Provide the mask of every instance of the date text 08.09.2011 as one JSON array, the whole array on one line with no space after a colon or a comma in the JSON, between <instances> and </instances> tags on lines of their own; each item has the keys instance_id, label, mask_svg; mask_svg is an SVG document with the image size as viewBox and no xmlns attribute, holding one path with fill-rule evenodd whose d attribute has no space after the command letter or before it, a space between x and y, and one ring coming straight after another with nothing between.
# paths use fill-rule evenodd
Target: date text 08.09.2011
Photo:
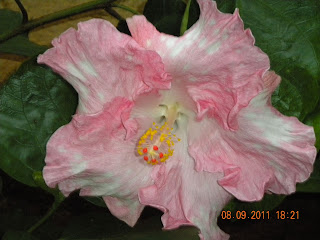
<instances>
[{"instance_id":1,"label":"date text 08.09.2011","mask_svg":"<svg viewBox=\"0 0 320 240\"><path fill-rule=\"evenodd\" d=\"M271 211L255 211L247 212L243 210L244 211L235 211L237 212L227 211L223 210L221 213L221 218L225 220L236 219L242 220L247 219L253 220L268 219L275 219L282 220L287 219L294 220L298 220L300 216L299 215L299 211L277 211L274 213L269 212Z\"/></svg>"}]
</instances>

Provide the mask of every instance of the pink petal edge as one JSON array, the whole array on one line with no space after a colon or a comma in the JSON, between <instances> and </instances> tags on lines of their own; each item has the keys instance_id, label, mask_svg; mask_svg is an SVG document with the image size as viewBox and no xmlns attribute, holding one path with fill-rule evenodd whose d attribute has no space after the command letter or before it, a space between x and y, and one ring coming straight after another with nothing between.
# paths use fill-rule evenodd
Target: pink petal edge
<instances>
[{"instance_id":1,"label":"pink petal edge","mask_svg":"<svg viewBox=\"0 0 320 240\"><path fill-rule=\"evenodd\" d=\"M98 112L103 108L104 104L109 102L115 97L125 97L132 101L139 95L150 91L153 89L169 89L171 80L169 75L164 70L164 66L159 55L152 51L149 51L142 48L129 36L121 33L110 23L101 19L93 19L78 24L78 30L71 28L52 41L53 47L38 57L38 63L42 63L46 64L66 79L77 91L79 95L79 104L77 112L82 113L93 113Z\"/></svg>"},{"instance_id":2,"label":"pink petal edge","mask_svg":"<svg viewBox=\"0 0 320 240\"><path fill-rule=\"evenodd\" d=\"M221 128L218 124L211 120L206 119L199 123L191 123L189 128L194 129L193 124L202 124L202 128L198 128L196 133L195 131L189 131L189 153L196 160L196 171L220 172L224 172L224 177L219 180L219 184L236 197L241 200L246 201L256 201L261 200L265 192L271 192L279 194L289 194L294 192L296 183L305 181L310 176L316 156L315 139L313 128L300 123L297 118L284 116L271 106L271 95L274 90L280 81L280 77L273 72L267 72L264 77L265 90L253 99L248 106L240 111L238 120L239 124L239 129L233 132L227 131ZM207 130L211 128L211 132Z\"/></svg>"}]
</instances>

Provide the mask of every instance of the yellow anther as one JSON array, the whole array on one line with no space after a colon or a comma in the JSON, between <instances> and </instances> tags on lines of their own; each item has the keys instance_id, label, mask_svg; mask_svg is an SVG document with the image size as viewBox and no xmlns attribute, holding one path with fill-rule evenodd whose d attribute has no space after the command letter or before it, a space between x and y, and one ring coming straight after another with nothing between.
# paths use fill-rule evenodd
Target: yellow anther
<instances>
[{"instance_id":1,"label":"yellow anther","mask_svg":"<svg viewBox=\"0 0 320 240\"><path fill-rule=\"evenodd\" d=\"M169 157L173 155L174 150L172 148L179 139L172 133L172 126L174 122L169 116L169 121L164 123L163 125L159 126L154 122L152 123L152 127L147 130L140 138L138 142L136 150L139 155L142 156L142 160L150 165L154 165L161 164L167 161Z\"/></svg>"}]
</instances>

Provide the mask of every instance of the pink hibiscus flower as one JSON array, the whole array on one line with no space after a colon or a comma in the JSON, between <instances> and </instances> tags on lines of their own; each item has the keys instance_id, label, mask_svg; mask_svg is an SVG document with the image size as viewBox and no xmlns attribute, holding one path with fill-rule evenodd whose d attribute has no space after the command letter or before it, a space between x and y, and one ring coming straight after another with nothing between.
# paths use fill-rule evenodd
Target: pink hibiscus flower
<instances>
[{"instance_id":1,"label":"pink hibiscus flower","mask_svg":"<svg viewBox=\"0 0 320 240\"><path fill-rule=\"evenodd\" d=\"M47 64L66 79L79 93L79 106L71 122L57 130L50 139L47 146L46 165L43 171L46 183L51 187L58 185L63 194L67 196L76 189L80 189L80 196L102 196L111 213L131 226L135 224L146 204L164 211L162 221L165 229L173 229L183 225L192 225L200 229L200 239L227 239L228 235L219 229L216 222L221 210L233 196L244 201L259 201L266 192L289 194L295 191L295 184L306 180L311 172L316 153L313 129L300 123L296 118L284 116L271 106L270 97L281 78L269 70L269 59L260 49L254 46L254 39L249 29L245 30L237 10L233 15L219 12L213 0L198 0L201 12L199 20L181 38L158 32L142 15L127 20L132 37L121 33L107 21L95 19L78 24L78 30L70 29L52 42L54 47L38 57L38 62Z\"/></svg>"}]
</instances>

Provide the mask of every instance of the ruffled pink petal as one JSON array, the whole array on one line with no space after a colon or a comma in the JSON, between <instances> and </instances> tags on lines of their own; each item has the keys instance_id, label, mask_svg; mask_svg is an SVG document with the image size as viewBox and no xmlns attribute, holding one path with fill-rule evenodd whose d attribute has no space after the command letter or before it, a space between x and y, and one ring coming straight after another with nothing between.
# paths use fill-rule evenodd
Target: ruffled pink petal
<instances>
[{"instance_id":1,"label":"ruffled pink petal","mask_svg":"<svg viewBox=\"0 0 320 240\"><path fill-rule=\"evenodd\" d=\"M273 72L267 72L263 78L265 87L264 91L254 98L247 107L241 110L238 117L239 127L238 131L227 131L220 127L217 123L210 119L205 119L199 122L190 122L189 130L189 153L196 160L196 171L220 172L224 172L224 177L218 183L240 200L249 201L253 201L260 200L267 191L280 194L289 194L295 191L295 186L297 182L303 182L309 177L312 170L316 154L316 150L314 146L315 138L313 128L300 123L297 118L284 116L271 106L271 95L274 90L280 81L280 77Z\"/></svg>"},{"instance_id":2,"label":"ruffled pink petal","mask_svg":"<svg viewBox=\"0 0 320 240\"><path fill-rule=\"evenodd\" d=\"M56 131L49 141L47 145L46 165L43 171L45 181L49 187L54 187L58 184L59 188L66 197L75 189L80 189L80 195L91 196L104 196L105 201L112 213L122 220L133 226L137 220L143 208L138 199L138 191L141 187L145 187L152 184L151 175L152 168L148 167L141 158L135 155L136 142L138 137L142 135L142 131L138 128L131 135L131 137L126 137L128 131L125 127L128 118L128 114L133 106L132 102L120 97L114 99L111 103L106 105L101 112L90 115L82 115L78 114L74 116L72 122ZM129 125L133 125L132 121Z\"/></svg>"},{"instance_id":3,"label":"ruffled pink petal","mask_svg":"<svg viewBox=\"0 0 320 240\"><path fill-rule=\"evenodd\" d=\"M79 94L79 102L78 113L94 113L100 111L105 103L109 102L115 97L125 97L132 101L140 94L151 91L153 89L166 89L170 88L170 79L164 70L164 66L159 55L155 52L146 50L142 48L129 36L121 33L111 24L104 20L98 19L94 19L86 22L78 23L78 30L70 29L65 32L58 38L54 39L52 43L54 47L38 57L38 62L47 64L55 71L61 75L75 88Z\"/></svg>"},{"instance_id":4,"label":"ruffled pink petal","mask_svg":"<svg viewBox=\"0 0 320 240\"><path fill-rule=\"evenodd\" d=\"M160 33L148 22L144 16L136 16L127 20L129 28L134 39L143 47L156 51L162 58L165 65L165 69L172 75L175 81L184 81L187 86L189 93L198 106L198 117L200 118L209 110L209 116L215 116L219 118L223 127L229 129L237 129L237 115L239 111L249 103L251 99L259 93L263 88L262 76L269 68L269 59L260 49L254 46L254 38L249 30L244 30L243 23L237 10L233 15L220 13L217 9L215 1L209 0L198 0L201 12L199 20L181 37L176 37ZM227 95L227 101L221 105L221 101L215 97L218 95ZM198 88L203 89L206 93L202 95Z\"/></svg>"},{"instance_id":5,"label":"ruffled pink petal","mask_svg":"<svg viewBox=\"0 0 320 240\"><path fill-rule=\"evenodd\" d=\"M187 86L187 90L192 98L196 104L197 110L197 115L198 119L202 119L206 115L211 118L215 118L225 129L229 128L227 120L229 115L236 103L232 90L225 89L220 84L216 82L211 82L206 82L191 84Z\"/></svg>"},{"instance_id":6,"label":"ruffled pink petal","mask_svg":"<svg viewBox=\"0 0 320 240\"><path fill-rule=\"evenodd\" d=\"M153 206L163 211L162 221L165 229L175 229L182 225L192 225L198 227L201 233L200 238L206 240L213 240L228 239L228 235L221 231L217 225L217 219L222 209L232 196L217 184L218 179L222 177L222 174L202 172L195 172L193 159L188 156L186 146L177 146L173 157L168 160L167 165L157 166L153 172L154 185L141 189L139 193L139 197L142 204ZM187 143L180 143L185 145Z\"/></svg>"},{"instance_id":7,"label":"ruffled pink petal","mask_svg":"<svg viewBox=\"0 0 320 240\"><path fill-rule=\"evenodd\" d=\"M108 208L113 215L120 219L125 221L129 226L133 227L137 221L137 220L141 214L142 210L144 209L144 205L140 204L140 201L137 199L121 199L113 197L107 196L103 198Z\"/></svg>"}]
</instances>

